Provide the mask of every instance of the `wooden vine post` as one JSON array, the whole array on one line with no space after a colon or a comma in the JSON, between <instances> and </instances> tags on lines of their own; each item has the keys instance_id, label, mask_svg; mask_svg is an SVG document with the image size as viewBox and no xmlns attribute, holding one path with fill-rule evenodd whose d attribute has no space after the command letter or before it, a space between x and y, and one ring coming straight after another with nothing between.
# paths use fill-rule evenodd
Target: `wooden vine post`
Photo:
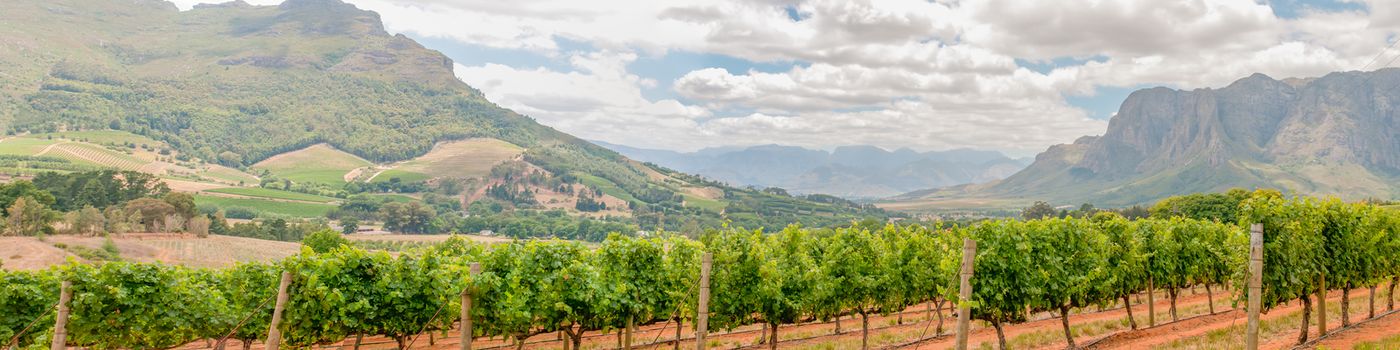
<instances>
[{"instance_id":1,"label":"wooden vine post","mask_svg":"<svg viewBox=\"0 0 1400 350\"><path fill-rule=\"evenodd\" d=\"M1259 317L1261 309L1262 295L1263 245L1263 225L1258 223L1251 225L1250 234L1250 247L1248 291L1247 311L1246 350L1257 350L1259 345L1258 341L1259 333Z\"/></svg>"},{"instance_id":2,"label":"wooden vine post","mask_svg":"<svg viewBox=\"0 0 1400 350\"><path fill-rule=\"evenodd\" d=\"M470 318L473 297L471 287L465 287L460 295L461 301L460 318L461 322L460 347L461 350L471 350L471 343L473 339L473 333L471 317ZM480 273L481 267L479 263L471 263L469 269L469 277L473 278ZM568 344L568 340L564 343Z\"/></svg>"},{"instance_id":3,"label":"wooden vine post","mask_svg":"<svg viewBox=\"0 0 1400 350\"><path fill-rule=\"evenodd\" d=\"M291 271L283 271L279 284L277 297L271 321L270 321L267 339L265 346L265 350L278 350L280 346L281 335L279 328L282 315L289 298L288 289L291 283Z\"/></svg>"},{"instance_id":4,"label":"wooden vine post","mask_svg":"<svg viewBox=\"0 0 1400 350\"><path fill-rule=\"evenodd\" d=\"M962 261L960 275L960 281L958 307L958 318L956 340L956 350L966 350L969 336L970 326L970 301L972 294L971 279L973 275L976 250L976 241L970 238L965 238L964 240Z\"/></svg>"},{"instance_id":5,"label":"wooden vine post","mask_svg":"<svg viewBox=\"0 0 1400 350\"><path fill-rule=\"evenodd\" d=\"M707 252L702 255L698 303L698 308L696 316L696 330L695 337L697 350L706 350L706 338L708 323L708 306L710 290L710 276L712 261L712 253Z\"/></svg>"},{"instance_id":6,"label":"wooden vine post","mask_svg":"<svg viewBox=\"0 0 1400 350\"><path fill-rule=\"evenodd\" d=\"M66 349L66 325L70 312L70 306L72 295L72 281L65 280L61 282L60 297L56 318L53 338L51 344L51 350L62 350Z\"/></svg>"},{"instance_id":7,"label":"wooden vine post","mask_svg":"<svg viewBox=\"0 0 1400 350\"><path fill-rule=\"evenodd\" d=\"M1327 317L1326 302L1327 287L1326 280L1326 273L1324 272L1318 276L1318 286L1316 291L1318 303L1317 308L1317 324L1319 333L1319 337L1327 333L1326 318Z\"/></svg>"}]
</instances>

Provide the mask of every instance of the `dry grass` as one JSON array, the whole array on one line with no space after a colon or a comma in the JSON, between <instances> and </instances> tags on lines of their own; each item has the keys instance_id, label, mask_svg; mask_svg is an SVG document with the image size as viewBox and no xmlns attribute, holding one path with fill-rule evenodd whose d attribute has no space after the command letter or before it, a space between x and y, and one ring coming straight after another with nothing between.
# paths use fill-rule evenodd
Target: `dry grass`
<instances>
[{"instance_id":1,"label":"dry grass","mask_svg":"<svg viewBox=\"0 0 1400 350\"><path fill-rule=\"evenodd\" d=\"M41 241L32 237L0 237L0 262L5 269L18 270L36 270L63 263L67 257L71 255L62 249L55 247L50 243Z\"/></svg>"},{"instance_id":2,"label":"dry grass","mask_svg":"<svg viewBox=\"0 0 1400 350\"><path fill-rule=\"evenodd\" d=\"M300 244L296 243L264 240L249 238L212 235L206 238L198 238L189 235L169 234L133 234L114 237L113 241L119 250L122 260L141 262L158 262L195 267L227 267L239 262L271 262L300 252ZM59 235L47 237L49 242L100 249L103 241L101 237L85 237Z\"/></svg>"},{"instance_id":3,"label":"dry grass","mask_svg":"<svg viewBox=\"0 0 1400 350\"><path fill-rule=\"evenodd\" d=\"M438 143L429 153L420 157L397 164L389 171L404 174L420 174L428 178L446 177L477 178L489 175L490 169L500 163L513 159L523 153L524 149L520 147L501 140L485 138ZM375 178L379 180L384 174Z\"/></svg>"}]
</instances>

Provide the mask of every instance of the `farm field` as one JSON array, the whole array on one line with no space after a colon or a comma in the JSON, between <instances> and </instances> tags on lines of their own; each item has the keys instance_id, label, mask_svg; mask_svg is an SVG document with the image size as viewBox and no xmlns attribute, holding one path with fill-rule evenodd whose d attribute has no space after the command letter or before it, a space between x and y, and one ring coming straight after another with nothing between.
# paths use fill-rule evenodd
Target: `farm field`
<instances>
[{"instance_id":1,"label":"farm field","mask_svg":"<svg viewBox=\"0 0 1400 350\"><path fill-rule=\"evenodd\" d=\"M501 140L483 138L438 143L427 153L417 158L396 164L391 168L373 176L372 182L388 181L392 178L398 178L405 182L423 181L431 178L444 177L478 178L489 175L490 169L500 163L513 159L521 154L525 149Z\"/></svg>"},{"instance_id":2,"label":"farm field","mask_svg":"<svg viewBox=\"0 0 1400 350\"><path fill-rule=\"evenodd\" d=\"M272 241L251 238L211 235L206 238L197 238L191 235L173 234L128 234L114 236L112 240L120 252L121 259L138 262L157 262L194 267L229 267L238 262L269 262L281 259L299 252L300 243ZM55 247L55 244L84 247L90 249L100 249L105 239L98 237L85 237L65 235L48 236L44 242L32 237L0 237L0 256L6 269L41 269L64 263L67 258L81 259L61 248Z\"/></svg>"},{"instance_id":3,"label":"farm field","mask_svg":"<svg viewBox=\"0 0 1400 350\"><path fill-rule=\"evenodd\" d=\"M149 163L138 159L130 155L108 149L104 147L90 144L66 142L57 144L45 152L41 152L40 155L49 155L64 158L80 164L85 163L103 167L132 171L137 171Z\"/></svg>"},{"instance_id":4,"label":"farm field","mask_svg":"<svg viewBox=\"0 0 1400 350\"><path fill-rule=\"evenodd\" d=\"M202 205L213 205L222 208L241 207L253 209L263 212L294 217L321 217L337 206L326 203L294 202L281 200L250 198L237 198L197 194L194 195L196 203Z\"/></svg>"},{"instance_id":5,"label":"farm field","mask_svg":"<svg viewBox=\"0 0 1400 350\"><path fill-rule=\"evenodd\" d=\"M304 193L278 190L254 187L226 187L206 190L202 192L254 197L295 201L321 203L332 203L340 200L336 198Z\"/></svg>"},{"instance_id":6,"label":"farm field","mask_svg":"<svg viewBox=\"0 0 1400 350\"><path fill-rule=\"evenodd\" d=\"M296 182L315 182L334 185L342 185L346 183L345 175L355 169L372 165L370 162L325 144L318 144L303 149L281 154L253 164L250 168L256 171L261 171L265 170L275 175Z\"/></svg>"},{"instance_id":7,"label":"farm field","mask_svg":"<svg viewBox=\"0 0 1400 350\"><path fill-rule=\"evenodd\" d=\"M61 142L57 140L40 139L28 137L7 137L0 141L0 154L9 155L25 155L23 156L35 155L41 152L48 146Z\"/></svg>"},{"instance_id":8,"label":"farm field","mask_svg":"<svg viewBox=\"0 0 1400 350\"><path fill-rule=\"evenodd\" d=\"M154 146L164 145L164 143L144 136L124 131L114 130L87 130L83 131L75 131L48 133L31 135L30 137L39 139L50 138L57 138L73 140L82 140L86 142L105 145L123 145L128 144Z\"/></svg>"}]
</instances>

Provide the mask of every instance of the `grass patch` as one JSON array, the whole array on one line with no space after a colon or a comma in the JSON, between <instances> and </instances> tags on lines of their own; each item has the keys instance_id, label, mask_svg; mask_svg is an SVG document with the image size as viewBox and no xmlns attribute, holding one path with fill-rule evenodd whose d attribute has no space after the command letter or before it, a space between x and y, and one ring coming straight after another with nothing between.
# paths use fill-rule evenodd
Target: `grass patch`
<instances>
[{"instance_id":1,"label":"grass patch","mask_svg":"<svg viewBox=\"0 0 1400 350\"><path fill-rule=\"evenodd\" d=\"M589 174L581 173L575 173L582 183L588 186L597 187L605 194L622 199L629 202L641 202L639 200L619 187L614 183L606 179Z\"/></svg>"},{"instance_id":2,"label":"grass patch","mask_svg":"<svg viewBox=\"0 0 1400 350\"><path fill-rule=\"evenodd\" d=\"M210 165L204 170L200 171L197 175L216 180L239 184L254 184L258 183L258 179L251 175L242 172L236 169L215 165Z\"/></svg>"},{"instance_id":3,"label":"grass patch","mask_svg":"<svg viewBox=\"0 0 1400 350\"><path fill-rule=\"evenodd\" d=\"M1361 350L1370 350L1393 349L1400 349L1400 335L1394 335L1378 341L1368 342L1357 344L1352 349Z\"/></svg>"},{"instance_id":4,"label":"grass patch","mask_svg":"<svg viewBox=\"0 0 1400 350\"><path fill-rule=\"evenodd\" d=\"M700 209L715 212L721 212L728 204L720 200L709 199L687 193L683 193L681 194L684 198L686 206L700 208Z\"/></svg>"},{"instance_id":5,"label":"grass patch","mask_svg":"<svg viewBox=\"0 0 1400 350\"><path fill-rule=\"evenodd\" d=\"M124 131L114 130L91 130L89 131L80 131L62 132L34 135L34 137L41 138L46 138L50 136L54 138L61 138L71 140L80 140L91 143L111 145L124 145L128 144L141 145L147 145L153 147L157 147L164 146L164 143L147 137Z\"/></svg>"},{"instance_id":6,"label":"grass patch","mask_svg":"<svg viewBox=\"0 0 1400 350\"><path fill-rule=\"evenodd\" d=\"M418 201L416 198L409 196L401 194L368 194L370 197L381 200L386 199L392 202L405 203L411 202Z\"/></svg>"},{"instance_id":7,"label":"grass patch","mask_svg":"<svg viewBox=\"0 0 1400 350\"><path fill-rule=\"evenodd\" d=\"M353 169L371 165L371 163L351 154L339 150L324 144L318 144L299 150L290 152L275 156L252 165L250 169L265 170L279 177L296 182L311 182L329 184L338 186L345 184L344 176Z\"/></svg>"},{"instance_id":8,"label":"grass patch","mask_svg":"<svg viewBox=\"0 0 1400 350\"><path fill-rule=\"evenodd\" d=\"M0 154L9 155L35 155L48 146L60 142L53 140L39 139L28 137L9 137L0 142Z\"/></svg>"},{"instance_id":9,"label":"grass patch","mask_svg":"<svg viewBox=\"0 0 1400 350\"><path fill-rule=\"evenodd\" d=\"M428 174L398 169L389 169L375 176L372 182L376 183L383 182L388 182L394 178L398 178L403 183L424 182L432 177Z\"/></svg>"},{"instance_id":10,"label":"grass patch","mask_svg":"<svg viewBox=\"0 0 1400 350\"><path fill-rule=\"evenodd\" d=\"M324 216L328 212L336 208L334 205L317 203L286 202L263 199L237 198L222 197L205 195L195 195L195 200L198 205L209 205L221 208L239 207L250 208L265 213L295 217L311 218Z\"/></svg>"},{"instance_id":11,"label":"grass patch","mask_svg":"<svg viewBox=\"0 0 1400 350\"><path fill-rule=\"evenodd\" d=\"M1201 336L1184 339L1179 339L1163 346L1155 347L1163 349L1209 349L1232 348L1244 343L1245 323L1241 321L1239 324L1211 331ZM1283 316L1260 321L1260 336L1261 343L1268 339L1287 338L1290 345L1297 337L1301 323L1302 310L1295 310ZM1364 320L1366 316L1366 293L1360 293L1353 296L1350 315L1353 322L1358 322ZM1340 326L1340 300L1327 303L1327 322L1330 332ZM1313 312L1308 315L1312 319L1308 326L1312 329L1316 328L1316 304L1313 303ZM1377 300L1383 300L1385 293L1383 289L1377 291ZM1289 303L1296 304L1301 302L1296 300ZM1309 340L1314 339L1316 335L1310 335Z\"/></svg>"},{"instance_id":12,"label":"grass patch","mask_svg":"<svg viewBox=\"0 0 1400 350\"><path fill-rule=\"evenodd\" d=\"M231 188L222 188L206 190L205 192L229 194L236 195L277 199L291 200L324 203L329 203L339 200L335 198L311 194L262 188L250 187L233 187Z\"/></svg>"},{"instance_id":13,"label":"grass patch","mask_svg":"<svg viewBox=\"0 0 1400 350\"><path fill-rule=\"evenodd\" d=\"M421 180L415 176L412 181L405 175L398 176L405 182L420 181L430 178L444 177L479 178L489 175L491 168L500 163L513 159L523 152L523 148L501 140L486 138L455 141L443 142L436 145L427 153L417 158L397 164L391 171L400 171L404 174L421 174ZM376 177L375 181L386 180L390 174L387 172Z\"/></svg>"}]
</instances>

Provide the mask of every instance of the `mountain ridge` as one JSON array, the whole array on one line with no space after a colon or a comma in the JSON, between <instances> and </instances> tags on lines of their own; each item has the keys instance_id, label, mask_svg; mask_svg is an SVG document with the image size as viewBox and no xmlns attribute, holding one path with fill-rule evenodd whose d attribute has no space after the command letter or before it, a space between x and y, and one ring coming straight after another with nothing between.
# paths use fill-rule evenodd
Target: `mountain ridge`
<instances>
[{"instance_id":1,"label":"mountain ridge","mask_svg":"<svg viewBox=\"0 0 1400 350\"><path fill-rule=\"evenodd\" d=\"M861 145L836 147L830 151L772 144L742 147L707 148L692 152L681 152L639 148L598 141L591 141L630 157L739 186L776 187L802 194L824 194L856 199L869 199L890 196L922 188L987 181L1006 177L1030 162L1011 158L995 151L957 149L942 151L918 152L905 148L890 151L875 146Z\"/></svg>"},{"instance_id":2,"label":"mountain ridge","mask_svg":"<svg viewBox=\"0 0 1400 350\"><path fill-rule=\"evenodd\" d=\"M636 163L619 154L544 125L490 101L454 75L452 59L405 36L386 32L378 14L337 0L288 0L277 6L255 6L239 1L180 11L170 2L149 0L13 0L0 15L0 31L13 40L0 43L0 65L8 67L0 76L0 124L12 135L37 135L90 130L118 130L148 137L169 146L173 161L217 163L240 169L272 157L323 143L380 165L417 159L444 142L481 138L499 140L522 148L524 153L501 170L512 183L496 178L477 183L522 206L573 207L585 194L556 182L589 188L593 196L625 199L607 206L634 214L636 220L677 228L687 219L714 226L725 220L749 226L785 224L808 219L812 225L885 215L877 209L851 203L821 202L776 194L725 187L688 175ZM355 192L377 185L354 181ZM564 193L541 191L541 183ZM544 204L533 200L533 193L542 193Z\"/></svg>"},{"instance_id":3,"label":"mountain ridge","mask_svg":"<svg viewBox=\"0 0 1400 350\"><path fill-rule=\"evenodd\" d=\"M1084 202L1112 206L1144 204L1166 196L1197 192L1213 192L1235 187L1272 187L1309 195L1333 195L1352 200L1374 197L1395 198L1400 192L1400 125L1395 116L1400 96L1400 69L1389 68L1371 72L1338 72L1315 78L1277 80L1263 74L1254 74L1217 89L1178 90L1160 87L1135 91L1126 99L1102 136L1086 136L1071 144L1051 146L1026 169L1003 180L977 185L915 191L890 198L894 202L977 197L1051 201L1069 204Z\"/></svg>"}]
</instances>

